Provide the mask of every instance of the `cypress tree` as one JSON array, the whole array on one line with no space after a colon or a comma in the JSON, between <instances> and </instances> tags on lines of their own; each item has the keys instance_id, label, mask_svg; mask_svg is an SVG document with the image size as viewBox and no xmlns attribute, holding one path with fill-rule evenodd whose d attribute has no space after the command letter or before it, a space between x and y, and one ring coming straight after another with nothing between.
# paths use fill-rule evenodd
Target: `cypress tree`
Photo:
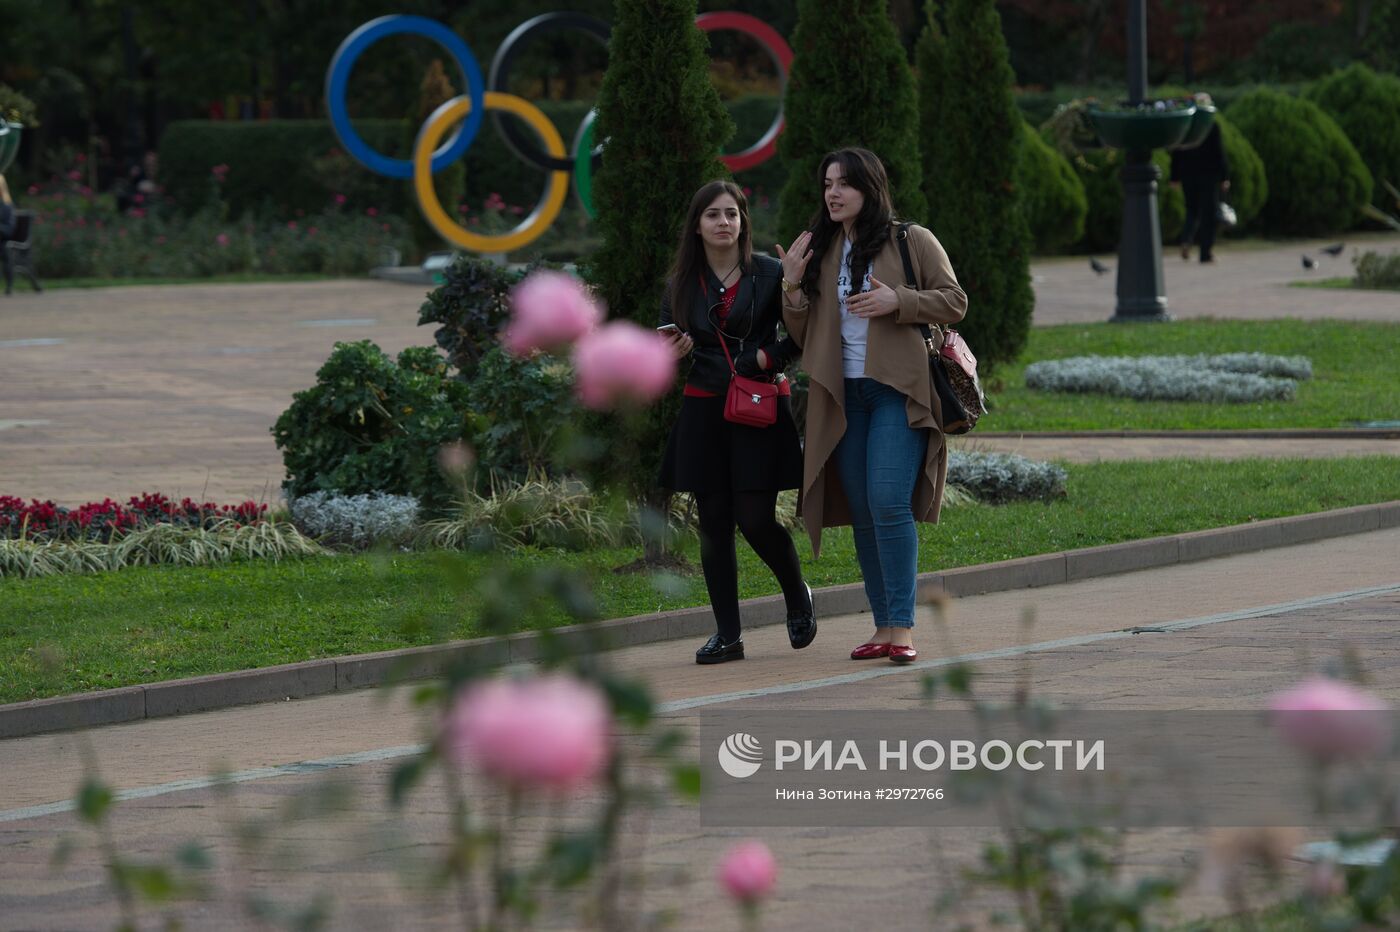
<instances>
[{"instance_id":1,"label":"cypress tree","mask_svg":"<svg viewBox=\"0 0 1400 932\"><path fill-rule=\"evenodd\" d=\"M794 56L784 101L786 129L779 141L779 153L788 177L780 195L779 228L784 247L805 227L820 204L821 188L818 172L823 154L847 146L865 147L880 156L889 175L895 212L902 217L922 221L927 211L921 188L917 104L913 76L885 0L798 0L798 22L791 39Z\"/></svg>"},{"instance_id":2,"label":"cypress tree","mask_svg":"<svg viewBox=\"0 0 1400 932\"><path fill-rule=\"evenodd\" d=\"M970 298L967 317L960 328L979 358L989 365L1015 360L1026 342L1034 303L1029 274L1030 232L1015 183L1019 150L1023 142L1022 118L1012 95L1014 76L994 0L947 0L943 14L944 30L940 32L932 3L929 9L929 22L919 43L923 136L929 143L923 174L930 211L930 227L948 252L957 277Z\"/></svg>"},{"instance_id":3,"label":"cypress tree","mask_svg":"<svg viewBox=\"0 0 1400 932\"><path fill-rule=\"evenodd\" d=\"M686 209L697 188L728 173L718 157L735 128L711 82L706 37L695 25L696 0L618 0L610 41L609 62L599 94L595 139L605 140L605 152L593 186L597 228L604 242L582 269L584 276L607 305L610 317L629 318L648 328L656 324L665 275L671 263ZM607 476L636 497L656 506L665 502L655 483L670 426L679 408L679 390L647 410L604 420L599 429L609 447Z\"/></svg>"}]
</instances>

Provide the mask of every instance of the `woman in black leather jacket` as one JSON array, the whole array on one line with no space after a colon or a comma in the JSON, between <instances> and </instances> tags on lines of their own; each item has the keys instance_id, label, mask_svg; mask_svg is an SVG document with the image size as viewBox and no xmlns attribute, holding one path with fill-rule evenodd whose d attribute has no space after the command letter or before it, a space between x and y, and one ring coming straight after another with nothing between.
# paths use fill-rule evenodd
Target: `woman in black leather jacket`
<instances>
[{"instance_id":1,"label":"woman in black leather jacket","mask_svg":"<svg viewBox=\"0 0 1400 932\"><path fill-rule=\"evenodd\" d=\"M799 352L792 338L778 339L777 327L781 319L781 264L773 258L753 255L745 195L730 181L714 181L701 188L692 199L662 304L661 325L679 358L692 357L680 414L670 435L659 482L664 487L696 496L702 567L718 630L696 653L697 663L719 663L744 657L739 616L735 526L774 573L784 591L790 644L799 649L811 643L816 631L810 588L803 581L799 559L789 535L774 516L778 491L797 488L802 478L802 455L782 371ZM739 375L779 381L778 422L762 428L732 423L724 418L723 409L732 370L719 341L724 340Z\"/></svg>"}]
</instances>

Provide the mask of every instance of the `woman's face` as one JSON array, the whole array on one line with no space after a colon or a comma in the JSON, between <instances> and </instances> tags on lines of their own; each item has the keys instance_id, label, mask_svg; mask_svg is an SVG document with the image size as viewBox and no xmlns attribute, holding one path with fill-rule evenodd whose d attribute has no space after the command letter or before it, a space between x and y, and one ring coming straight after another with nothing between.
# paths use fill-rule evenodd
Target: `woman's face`
<instances>
[{"instance_id":1,"label":"woman's face","mask_svg":"<svg viewBox=\"0 0 1400 932\"><path fill-rule=\"evenodd\" d=\"M701 212L698 228L698 232L706 246L719 249L725 249L737 245L741 228L741 217L736 199L728 193L722 193Z\"/></svg>"},{"instance_id":2,"label":"woman's face","mask_svg":"<svg viewBox=\"0 0 1400 932\"><path fill-rule=\"evenodd\" d=\"M828 165L824 181L824 199L831 220L836 223L853 223L864 205L864 194L847 182L843 166L837 160Z\"/></svg>"}]
</instances>

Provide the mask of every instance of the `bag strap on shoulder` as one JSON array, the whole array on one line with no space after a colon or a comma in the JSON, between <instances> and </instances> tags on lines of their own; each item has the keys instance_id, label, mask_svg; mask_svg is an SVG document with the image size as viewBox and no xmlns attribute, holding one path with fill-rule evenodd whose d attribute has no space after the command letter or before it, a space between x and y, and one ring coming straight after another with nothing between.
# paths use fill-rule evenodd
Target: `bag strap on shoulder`
<instances>
[{"instance_id":1,"label":"bag strap on shoulder","mask_svg":"<svg viewBox=\"0 0 1400 932\"><path fill-rule=\"evenodd\" d=\"M900 224L896 231L895 236L901 256L906 283L911 288L917 290L917 283L908 242L908 231L912 223L907 221ZM927 324L921 322L918 324L931 356L933 353L933 341L931 329Z\"/></svg>"}]
</instances>

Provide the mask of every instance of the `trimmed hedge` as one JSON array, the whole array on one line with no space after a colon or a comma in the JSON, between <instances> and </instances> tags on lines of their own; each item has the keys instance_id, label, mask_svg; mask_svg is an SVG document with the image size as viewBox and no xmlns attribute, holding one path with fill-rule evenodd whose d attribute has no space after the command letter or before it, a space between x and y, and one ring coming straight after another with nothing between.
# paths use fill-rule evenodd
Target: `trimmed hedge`
<instances>
[{"instance_id":1,"label":"trimmed hedge","mask_svg":"<svg viewBox=\"0 0 1400 932\"><path fill-rule=\"evenodd\" d=\"M1238 223L1231 232L1244 232L1260 213L1269 196L1267 174L1263 162L1258 153L1241 132L1221 114L1217 113L1215 118L1221 129L1223 145L1230 170L1230 189L1223 199L1236 209Z\"/></svg>"},{"instance_id":2,"label":"trimmed hedge","mask_svg":"<svg viewBox=\"0 0 1400 932\"><path fill-rule=\"evenodd\" d=\"M1023 121L1023 139L1016 170L1016 182L1022 209L1026 215L1033 239L1035 253L1042 254L1064 251L1083 237L1088 210L1088 203L1084 185L1068 160L1043 140L1033 127Z\"/></svg>"},{"instance_id":3,"label":"trimmed hedge","mask_svg":"<svg viewBox=\"0 0 1400 932\"><path fill-rule=\"evenodd\" d=\"M1259 217L1262 228L1273 234L1312 236L1333 233L1349 228L1359 217L1359 208L1371 199L1372 177L1342 128L1315 103L1263 88L1243 97L1228 110L1229 118L1257 150L1267 173L1269 193Z\"/></svg>"},{"instance_id":4,"label":"trimmed hedge","mask_svg":"<svg viewBox=\"0 0 1400 932\"><path fill-rule=\"evenodd\" d=\"M1358 62L1321 80L1306 92L1306 98L1319 106L1336 121L1355 148L1376 182L1383 179L1400 188L1400 77L1390 74L1379 74ZM1374 203L1383 209L1394 210L1393 199L1379 183L1374 186Z\"/></svg>"},{"instance_id":5,"label":"trimmed hedge","mask_svg":"<svg viewBox=\"0 0 1400 932\"><path fill-rule=\"evenodd\" d=\"M345 194L353 208L371 207L405 216L418 213L410 183L378 176L347 156L325 120L217 121L187 120L171 122L160 141L161 180L185 213L195 213L210 200L215 188L210 170L221 163L230 166L220 194L233 216L260 209L286 219L299 209L309 213L325 208L337 193ZM542 172L512 155L489 119L459 165L465 166L464 198L474 212L491 192L499 193L508 204L528 207L537 201L545 183ZM738 128L729 149L747 148L759 139L770 124L779 102L774 97L748 96L725 104ZM404 120L359 118L354 125L367 144L390 156L407 158L414 130ZM591 105L585 101L534 101L555 125L568 145ZM786 178L778 157L736 176L737 183L764 191L774 198Z\"/></svg>"}]
</instances>

